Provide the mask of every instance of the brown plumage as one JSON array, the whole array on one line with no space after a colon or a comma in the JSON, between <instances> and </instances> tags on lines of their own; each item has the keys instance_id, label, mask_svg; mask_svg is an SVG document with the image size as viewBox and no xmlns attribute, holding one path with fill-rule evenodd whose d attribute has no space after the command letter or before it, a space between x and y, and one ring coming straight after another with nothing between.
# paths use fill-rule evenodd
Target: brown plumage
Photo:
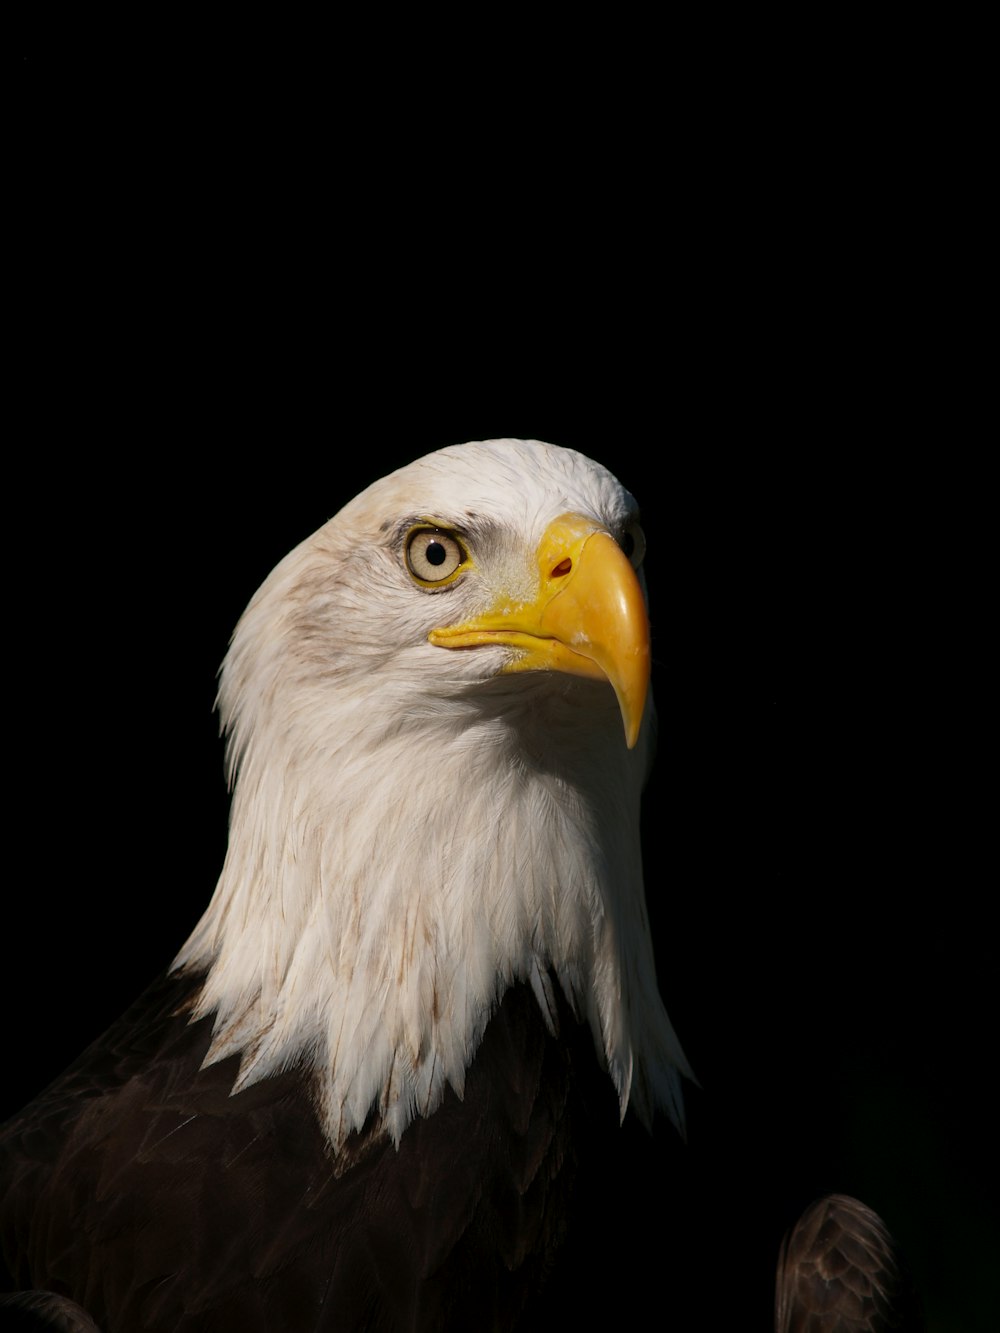
<instances>
[{"instance_id":1,"label":"brown plumage","mask_svg":"<svg viewBox=\"0 0 1000 1333\"><path fill-rule=\"evenodd\" d=\"M906 1270L895 1243L881 1218L871 1209L853 1197L837 1194L823 1197L807 1208L783 1241L777 1266L775 1333L918 1333L923 1327Z\"/></svg>"},{"instance_id":2,"label":"brown plumage","mask_svg":"<svg viewBox=\"0 0 1000 1333\"><path fill-rule=\"evenodd\" d=\"M276 1329L510 1329L549 1271L562 1235L564 1207L580 1161L580 1139L617 1131L617 1109L610 1083L594 1080L592 1041L564 1010L561 1041L549 1036L529 989L512 987L489 1026L462 1100L449 1093L435 1117L415 1121L397 1149L383 1131L354 1134L335 1162L309 1103L307 1084L294 1069L230 1097L233 1061L198 1069L210 1039L210 1022L188 1023L184 1010L193 984L162 978L2 1136L2 1190L13 1221L4 1240L14 1282L73 1293L102 1329L135 1333L148 1328L183 1333L269 1333Z\"/></svg>"}]
</instances>

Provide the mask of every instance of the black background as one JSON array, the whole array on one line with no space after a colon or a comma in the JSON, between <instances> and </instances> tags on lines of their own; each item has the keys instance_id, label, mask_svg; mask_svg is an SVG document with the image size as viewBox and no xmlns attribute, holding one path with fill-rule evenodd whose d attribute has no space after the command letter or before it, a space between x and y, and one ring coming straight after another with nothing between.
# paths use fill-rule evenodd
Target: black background
<instances>
[{"instance_id":1,"label":"black background","mask_svg":"<svg viewBox=\"0 0 1000 1333\"><path fill-rule=\"evenodd\" d=\"M963 332L968 259L939 199L950 167L929 105L901 79L888 91L867 60L747 71L736 48L677 44L659 58L635 32L604 49L596 31L495 66L481 44L464 61L415 67L398 30L389 41L331 32L313 40L122 37L105 47L35 39L24 44L17 191L18 350L6 472L9 796L4 1110L13 1110L62 1069L176 953L210 896L224 855L227 802L214 707L215 674L240 611L275 562L369 481L433 448L477 437L532 436L575 447L608 465L640 499L647 536L660 750L644 813L647 884L663 996L702 1085L692 1093L690 1150L726 1224L768 1260L752 1276L721 1261L720 1290L746 1281L747 1303L767 1326L772 1257L783 1227L818 1192L855 1192L881 1212L909 1255L935 1330L987 1328L999 1254L992 1096L995 874L984 858L988 804L980 471L968 406L982 358ZM678 1311L703 1308L663 1259ZM654 1217L671 1208L657 1177Z\"/></svg>"}]
</instances>

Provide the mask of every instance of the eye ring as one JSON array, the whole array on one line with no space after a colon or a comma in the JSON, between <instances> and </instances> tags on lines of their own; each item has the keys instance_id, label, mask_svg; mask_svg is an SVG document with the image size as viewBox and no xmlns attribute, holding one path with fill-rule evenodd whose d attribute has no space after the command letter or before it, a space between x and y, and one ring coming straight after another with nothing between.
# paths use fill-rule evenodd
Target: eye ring
<instances>
[{"instance_id":1,"label":"eye ring","mask_svg":"<svg viewBox=\"0 0 1000 1333\"><path fill-rule=\"evenodd\" d=\"M410 530L405 541L405 559L408 571L421 586L438 587L453 581L463 570L468 560L467 554L461 543L451 532L431 526L420 526Z\"/></svg>"},{"instance_id":2,"label":"eye ring","mask_svg":"<svg viewBox=\"0 0 1000 1333\"><path fill-rule=\"evenodd\" d=\"M619 544L623 552L630 561L634 569L638 569L642 563L646 550L646 539L638 520L633 520L624 529L619 540Z\"/></svg>"}]
</instances>

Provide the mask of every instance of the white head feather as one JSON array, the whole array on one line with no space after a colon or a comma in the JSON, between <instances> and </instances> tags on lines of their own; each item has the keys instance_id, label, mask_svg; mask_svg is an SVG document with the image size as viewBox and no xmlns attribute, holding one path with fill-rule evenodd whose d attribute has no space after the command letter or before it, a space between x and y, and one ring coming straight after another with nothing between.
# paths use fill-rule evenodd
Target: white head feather
<instances>
[{"instance_id":1,"label":"white head feather","mask_svg":"<svg viewBox=\"0 0 1000 1333\"><path fill-rule=\"evenodd\" d=\"M651 700L637 747L627 750L615 694L606 683L546 672L497 675L512 651L501 646L451 653L427 642L434 627L484 612L502 590L530 593L539 576L533 553L549 522L570 510L619 532L635 513L634 501L609 472L576 452L535 441L497 440L444 448L376 482L280 562L253 598L237 628L222 670L219 700L233 791L229 851L214 898L174 965L208 972L196 1014L216 1014L208 1062L241 1055L235 1091L302 1060L315 1071L326 1133L335 1151L375 1107L396 1141L415 1115L433 1112L449 1083L459 1094L485 1027L505 989L518 980L532 984L548 1022L551 968L577 1011L586 1016L625 1109L630 1101L647 1121L658 1104L681 1123L680 1072L690 1073L658 993L643 892L639 840L639 800L651 753ZM471 533L476 566L445 590L431 592L415 584L402 561L402 539L413 523L430 516Z\"/></svg>"}]
</instances>

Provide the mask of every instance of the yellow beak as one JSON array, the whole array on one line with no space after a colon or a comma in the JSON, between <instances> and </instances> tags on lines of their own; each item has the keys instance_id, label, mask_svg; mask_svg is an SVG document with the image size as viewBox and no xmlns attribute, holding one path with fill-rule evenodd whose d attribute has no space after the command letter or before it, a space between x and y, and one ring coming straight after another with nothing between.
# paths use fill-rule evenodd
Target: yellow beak
<instances>
[{"instance_id":1,"label":"yellow beak","mask_svg":"<svg viewBox=\"0 0 1000 1333\"><path fill-rule=\"evenodd\" d=\"M642 591L631 564L609 532L578 514L564 514L548 527L538 547L539 587L533 601L503 600L483 615L463 623L433 630L428 637L433 645L453 649L502 644L519 650L503 671L550 670L610 681L619 703L629 749L638 739L648 688L650 669L649 623Z\"/></svg>"}]
</instances>

